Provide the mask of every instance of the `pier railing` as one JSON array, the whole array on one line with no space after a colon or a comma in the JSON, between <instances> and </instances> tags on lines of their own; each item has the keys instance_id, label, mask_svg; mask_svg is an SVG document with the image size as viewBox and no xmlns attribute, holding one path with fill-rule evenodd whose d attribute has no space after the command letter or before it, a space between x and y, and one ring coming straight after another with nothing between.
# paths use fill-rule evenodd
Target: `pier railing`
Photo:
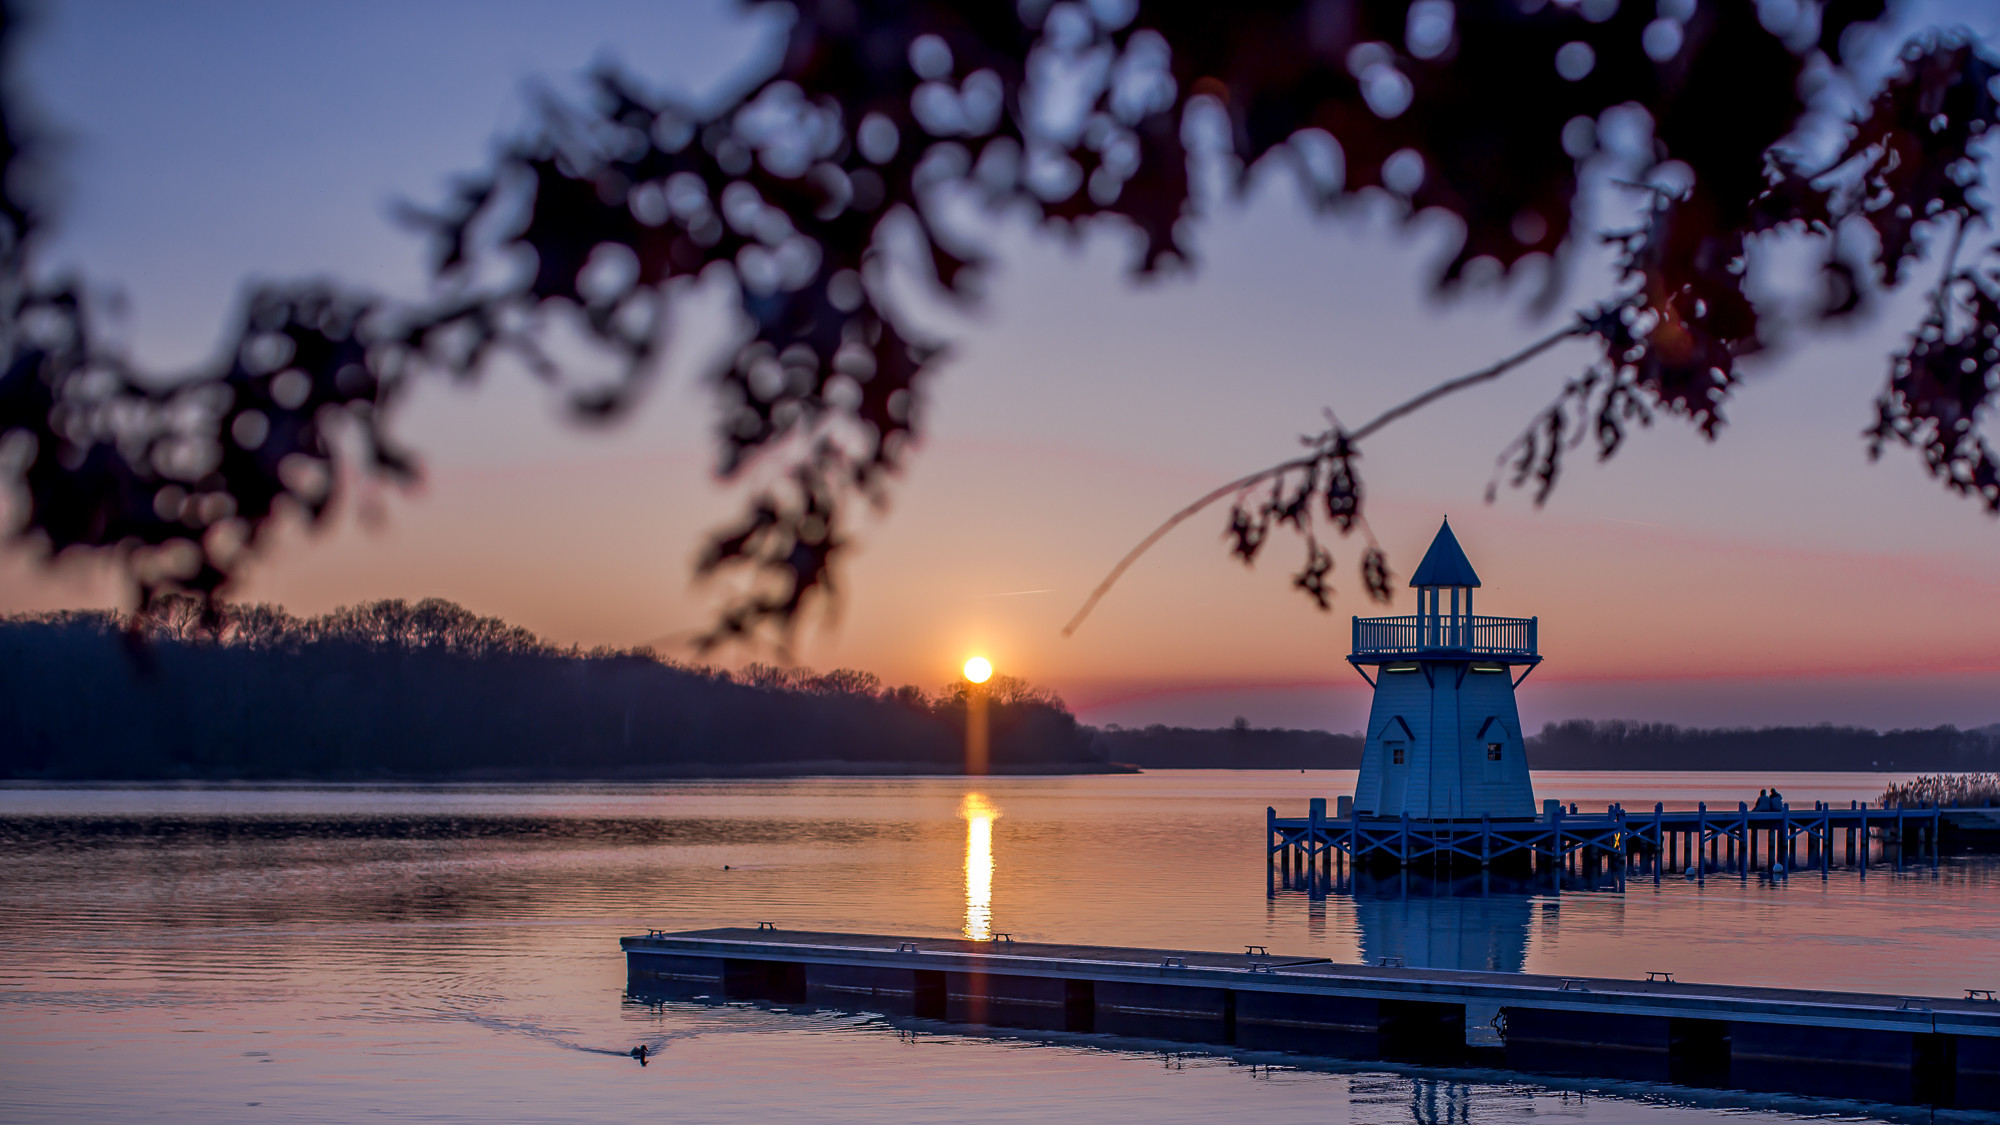
<instances>
[{"instance_id":1,"label":"pier railing","mask_svg":"<svg viewBox=\"0 0 2000 1125\"><path fill-rule=\"evenodd\" d=\"M1336 857L1345 863L1376 862L1406 867L1419 860L1430 863L1463 861L1483 867L1506 858L1526 856L1536 866L1570 867L1586 856L1593 869L1609 857L1625 857L1618 870L1633 864L1660 879L1663 873L1698 878L1729 871L1744 877L1763 866L1778 874L1801 862L1829 870L1840 835L1845 835L1846 863L1867 872L1872 841L1878 842L1882 858L1901 866L1911 854L1938 863L1947 810L1935 805L1874 807L1854 801L1847 810L1816 802L1810 810L1785 805L1773 810L1753 810L1743 801L1733 810L1699 803L1694 810L1667 811L1657 802L1650 813L1630 813L1620 805L1608 805L1602 814L1565 812L1559 802L1537 819L1446 821L1383 817L1327 816L1324 798L1314 798L1305 817L1281 818L1267 808L1267 867L1281 867L1289 887L1295 862L1316 889L1321 868L1330 879Z\"/></svg>"},{"instance_id":2,"label":"pier railing","mask_svg":"<svg viewBox=\"0 0 2000 1125\"><path fill-rule=\"evenodd\" d=\"M1527 657L1537 655L1538 618L1510 618L1464 615L1413 615L1375 618L1353 618L1352 652L1356 655L1411 655L1443 651L1460 652L1475 656Z\"/></svg>"}]
</instances>

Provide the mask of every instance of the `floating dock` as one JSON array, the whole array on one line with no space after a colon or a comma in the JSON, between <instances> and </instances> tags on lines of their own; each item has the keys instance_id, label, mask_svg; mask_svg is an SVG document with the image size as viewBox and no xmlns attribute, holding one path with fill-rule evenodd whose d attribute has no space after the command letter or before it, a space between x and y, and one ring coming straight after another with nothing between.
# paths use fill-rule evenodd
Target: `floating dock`
<instances>
[{"instance_id":1,"label":"floating dock","mask_svg":"<svg viewBox=\"0 0 2000 1125\"><path fill-rule=\"evenodd\" d=\"M1978 989L1954 999L1704 985L1649 972L1643 979L1574 978L1346 964L1246 947L1243 954L953 939L786 931L764 928L663 932L623 938L631 994L645 998L804 1004L997 1027L1118 1035L1356 1059L1502 1067L1520 1071L2000 1111L2000 1002Z\"/></svg>"},{"instance_id":2,"label":"floating dock","mask_svg":"<svg viewBox=\"0 0 2000 1125\"><path fill-rule=\"evenodd\" d=\"M1842 810L1822 802L1809 809L1752 810L1743 802L1735 809L1667 810L1657 803L1650 812L1633 813L1614 803L1601 814L1567 811L1557 802L1538 820L1436 820L1327 816L1324 798L1314 798L1305 817L1286 818L1267 808L1267 869L1287 887L1333 875L1335 865L1409 866L1414 865L1594 869L1616 856L1655 875L1754 870L1777 863L1825 868L1833 864L1844 838L1844 863L1866 869L1873 847L1898 863L1927 853L1934 862L1949 811L1934 806L1873 808L1859 801Z\"/></svg>"}]
</instances>

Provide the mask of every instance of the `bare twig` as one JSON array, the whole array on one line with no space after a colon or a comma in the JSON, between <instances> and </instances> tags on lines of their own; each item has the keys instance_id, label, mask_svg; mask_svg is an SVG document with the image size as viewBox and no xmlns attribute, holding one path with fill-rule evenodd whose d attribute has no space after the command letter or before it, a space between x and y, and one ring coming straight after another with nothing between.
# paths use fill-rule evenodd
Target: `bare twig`
<instances>
[{"instance_id":1,"label":"bare twig","mask_svg":"<svg viewBox=\"0 0 2000 1125\"><path fill-rule=\"evenodd\" d=\"M1289 469L1311 464L1314 458L1297 458L1259 471L1220 487L1177 512L1158 527L1123 557L1093 591L1062 631L1064 638L1072 635L1101 599L1133 563L1151 547L1177 526L1219 500Z\"/></svg>"},{"instance_id":2,"label":"bare twig","mask_svg":"<svg viewBox=\"0 0 2000 1125\"><path fill-rule=\"evenodd\" d=\"M1060 632L1063 637L1070 637L1109 590L1139 557L1183 522L1223 498L1288 471L1313 465L1321 455L1317 452L1309 456L1290 459L1238 479L1216 489L1173 514L1132 549L1113 567ZM1345 437L1349 446L1440 398L1493 379L1534 358L1563 341L1588 333L1588 324L1581 318L1485 368L1443 382L1379 415Z\"/></svg>"},{"instance_id":3,"label":"bare twig","mask_svg":"<svg viewBox=\"0 0 2000 1125\"><path fill-rule=\"evenodd\" d=\"M1486 368L1446 381L1403 403L1390 409L1348 435L1351 443L1364 439L1388 424L1440 398L1463 389L1494 379L1567 339L1586 334L1590 326L1580 319Z\"/></svg>"}]
</instances>

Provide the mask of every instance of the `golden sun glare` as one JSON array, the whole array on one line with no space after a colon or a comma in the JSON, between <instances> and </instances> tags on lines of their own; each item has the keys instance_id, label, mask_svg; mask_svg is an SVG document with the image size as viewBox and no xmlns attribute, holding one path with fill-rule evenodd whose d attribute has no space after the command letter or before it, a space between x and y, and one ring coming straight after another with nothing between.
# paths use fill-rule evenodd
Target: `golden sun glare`
<instances>
[{"instance_id":1,"label":"golden sun glare","mask_svg":"<svg viewBox=\"0 0 2000 1125\"><path fill-rule=\"evenodd\" d=\"M991 677L993 670L991 663L985 657L975 656L966 661L962 672L969 682L977 684L986 682Z\"/></svg>"}]
</instances>

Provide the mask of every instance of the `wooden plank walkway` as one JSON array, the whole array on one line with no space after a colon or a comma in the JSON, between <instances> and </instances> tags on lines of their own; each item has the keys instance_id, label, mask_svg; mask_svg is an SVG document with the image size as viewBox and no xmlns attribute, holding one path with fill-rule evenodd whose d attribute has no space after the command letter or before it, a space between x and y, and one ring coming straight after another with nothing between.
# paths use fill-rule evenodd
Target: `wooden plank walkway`
<instances>
[{"instance_id":1,"label":"wooden plank walkway","mask_svg":"<svg viewBox=\"0 0 2000 1125\"><path fill-rule=\"evenodd\" d=\"M1873 850L1889 863L1925 856L1935 863L1945 810L1933 806L1873 808L1859 801L1842 810L1820 802L1811 808L1753 811L1743 802L1735 810L1711 809L1704 802L1694 810L1667 811L1657 803L1649 813L1633 813L1614 803L1602 813L1577 814L1573 805L1533 820L1424 821L1405 818L1327 817L1324 798L1312 800L1306 817L1283 818L1267 808L1267 855L1275 879L1281 872L1286 886L1332 871L1335 862L1407 865L1420 862L1485 866L1510 863L1535 868L1597 862L1615 854L1655 874L1769 869L1773 863L1830 867L1844 839L1845 864L1867 868Z\"/></svg>"},{"instance_id":2,"label":"wooden plank walkway","mask_svg":"<svg viewBox=\"0 0 2000 1125\"><path fill-rule=\"evenodd\" d=\"M631 995L642 998L811 1004L994 1026L1144 1037L1351 1058L1505 1066L1509 1069L2000 1111L2000 1006L1988 993L1946 998L1712 985L1661 979L1578 978L1344 964L1247 946L1244 953L731 928L644 934L623 939Z\"/></svg>"}]
</instances>

